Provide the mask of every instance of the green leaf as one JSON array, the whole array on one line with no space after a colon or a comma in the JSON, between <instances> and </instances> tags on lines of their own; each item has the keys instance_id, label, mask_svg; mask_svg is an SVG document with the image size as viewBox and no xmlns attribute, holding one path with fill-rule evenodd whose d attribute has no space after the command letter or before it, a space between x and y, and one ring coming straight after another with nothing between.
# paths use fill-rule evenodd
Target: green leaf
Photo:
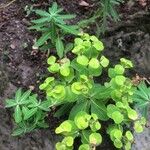
<instances>
[{"instance_id":1,"label":"green leaf","mask_svg":"<svg viewBox=\"0 0 150 150\"><path fill-rule=\"evenodd\" d=\"M4 107L8 108L13 107L17 105L16 101L12 99L6 99L6 106Z\"/></svg>"},{"instance_id":2,"label":"green leaf","mask_svg":"<svg viewBox=\"0 0 150 150\"><path fill-rule=\"evenodd\" d=\"M114 105L113 104L109 104L107 107L107 114L111 119L112 117L113 112L118 111L119 111L119 108L118 108Z\"/></svg>"},{"instance_id":3,"label":"green leaf","mask_svg":"<svg viewBox=\"0 0 150 150\"><path fill-rule=\"evenodd\" d=\"M113 68L109 68L108 71L108 75L110 78L114 78L116 75L116 74Z\"/></svg>"},{"instance_id":4,"label":"green leaf","mask_svg":"<svg viewBox=\"0 0 150 150\"><path fill-rule=\"evenodd\" d=\"M69 120L68 120L64 121L64 122L60 124L60 126L56 128L55 132L56 134L65 133L70 133L76 131L77 129L73 121Z\"/></svg>"},{"instance_id":5,"label":"green leaf","mask_svg":"<svg viewBox=\"0 0 150 150\"><path fill-rule=\"evenodd\" d=\"M100 67L100 63L99 62L96 58L92 58L89 62L89 66L92 68L96 69Z\"/></svg>"},{"instance_id":6,"label":"green leaf","mask_svg":"<svg viewBox=\"0 0 150 150\"><path fill-rule=\"evenodd\" d=\"M94 99L98 99L104 101L108 101L106 100L110 98L110 94L112 90L110 87L106 87L99 84L94 84L92 89L90 91L91 98L92 96Z\"/></svg>"},{"instance_id":7,"label":"green leaf","mask_svg":"<svg viewBox=\"0 0 150 150\"><path fill-rule=\"evenodd\" d=\"M116 111L112 113L112 118L116 124L118 124L122 123L123 119L124 121L124 116L118 111Z\"/></svg>"},{"instance_id":8,"label":"green leaf","mask_svg":"<svg viewBox=\"0 0 150 150\"><path fill-rule=\"evenodd\" d=\"M89 122L91 118L91 116L86 113L87 112L81 111L77 113L74 119L74 121L76 125L80 130L84 130L85 129L89 126Z\"/></svg>"},{"instance_id":9,"label":"green leaf","mask_svg":"<svg viewBox=\"0 0 150 150\"><path fill-rule=\"evenodd\" d=\"M87 112L87 114L89 110L87 109L89 109L88 102L86 101L82 102L79 102L74 105L70 112L69 119L72 120L74 119L78 112L83 111Z\"/></svg>"},{"instance_id":10,"label":"green leaf","mask_svg":"<svg viewBox=\"0 0 150 150\"><path fill-rule=\"evenodd\" d=\"M120 149L120 147L121 149L123 145L121 141L117 139L114 141L114 143L115 147Z\"/></svg>"},{"instance_id":11,"label":"green leaf","mask_svg":"<svg viewBox=\"0 0 150 150\"><path fill-rule=\"evenodd\" d=\"M133 66L132 62L130 60L123 58L120 59L121 65L125 68L132 68Z\"/></svg>"},{"instance_id":12,"label":"green leaf","mask_svg":"<svg viewBox=\"0 0 150 150\"><path fill-rule=\"evenodd\" d=\"M93 132L95 132L99 130L100 130L101 126L101 125L98 121L94 121L91 125L90 123L90 127Z\"/></svg>"},{"instance_id":13,"label":"green leaf","mask_svg":"<svg viewBox=\"0 0 150 150\"><path fill-rule=\"evenodd\" d=\"M133 139L134 139L132 134L131 131L127 131L125 134L125 135L129 141L133 141Z\"/></svg>"},{"instance_id":14,"label":"green leaf","mask_svg":"<svg viewBox=\"0 0 150 150\"><path fill-rule=\"evenodd\" d=\"M141 92L147 101L149 100L150 102L149 96L150 98L150 88L147 87L145 83L146 82L141 82L138 86L139 91Z\"/></svg>"},{"instance_id":15,"label":"green leaf","mask_svg":"<svg viewBox=\"0 0 150 150\"><path fill-rule=\"evenodd\" d=\"M123 85L126 79L124 76L119 75L115 77L115 83L120 86Z\"/></svg>"},{"instance_id":16,"label":"green leaf","mask_svg":"<svg viewBox=\"0 0 150 150\"><path fill-rule=\"evenodd\" d=\"M19 103L22 103L27 100L27 97L28 99L31 93L31 90L27 90L29 91L24 92L23 95L22 95L20 100Z\"/></svg>"},{"instance_id":17,"label":"green leaf","mask_svg":"<svg viewBox=\"0 0 150 150\"><path fill-rule=\"evenodd\" d=\"M71 86L71 89L74 94L80 95L82 92L82 83L78 82L74 82Z\"/></svg>"},{"instance_id":18,"label":"green leaf","mask_svg":"<svg viewBox=\"0 0 150 150\"><path fill-rule=\"evenodd\" d=\"M22 113L21 109L19 105L17 105L15 109L14 115L15 121L16 123L20 123L22 120Z\"/></svg>"},{"instance_id":19,"label":"green leaf","mask_svg":"<svg viewBox=\"0 0 150 150\"><path fill-rule=\"evenodd\" d=\"M48 66L48 71L54 73L59 71L60 67L61 66L57 63L52 64L49 68Z\"/></svg>"},{"instance_id":20,"label":"green leaf","mask_svg":"<svg viewBox=\"0 0 150 150\"><path fill-rule=\"evenodd\" d=\"M138 117L138 115L136 111L130 108L127 109L128 115L128 117L133 120L136 120Z\"/></svg>"},{"instance_id":21,"label":"green leaf","mask_svg":"<svg viewBox=\"0 0 150 150\"><path fill-rule=\"evenodd\" d=\"M61 142L57 142L55 146L56 148L56 150L66 150L67 148L65 144ZM69 149L68 148L68 150L69 150Z\"/></svg>"},{"instance_id":22,"label":"green leaf","mask_svg":"<svg viewBox=\"0 0 150 150\"><path fill-rule=\"evenodd\" d=\"M20 101L22 93L21 88L19 88L16 92L15 97L15 101L18 103Z\"/></svg>"},{"instance_id":23,"label":"green leaf","mask_svg":"<svg viewBox=\"0 0 150 150\"><path fill-rule=\"evenodd\" d=\"M79 56L77 57L77 61L80 65L87 66L89 61L87 57L84 55Z\"/></svg>"},{"instance_id":24,"label":"green leaf","mask_svg":"<svg viewBox=\"0 0 150 150\"><path fill-rule=\"evenodd\" d=\"M74 74L74 70L71 66L70 69L69 67L70 71L69 75L64 78L66 82L67 81L68 83L72 83L71 82L74 78L75 77Z\"/></svg>"},{"instance_id":25,"label":"green leaf","mask_svg":"<svg viewBox=\"0 0 150 150\"><path fill-rule=\"evenodd\" d=\"M46 79L43 84L42 83L39 87L40 90L43 90L50 86L51 88L51 86L54 81L54 77L50 77L46 78ZM51 84L50 85L50 83L51 83Z\"/></svg>"},{"instance_id":26,"label":"green leaf","mask_svg":"<svg viewBox=\"0 0 150 150\"><path fill-rule=\"evenodd\" d=\"M43 23L41 24L37 24L29 27L28 29L31 30L35 29L35 30L39 31L43 30L41 28L43 27Z\"/></svg>"},{"instance_id":27,"label":"green leaf","mask_svg":"<svg viewBox=\"0 0 150 150\"><path fill-rule=\"evenodd\" d=\"M51 15L45 11L41 10L37 10L39 9L35 10L35 13L41 16L46 17L50 17Z\"/></svg>"},{"instance_id":28,"label":"green leaf","mask_svg":"<svg viewBox=\"0 0 150 150\"><path fill-rule=\"evenodd\" d=\"M107 111L107 110L104 104L101 102L97 100L91 100L91 113L95 113L98 117L99 119L104 121L108 120Z\"/></svg>"},{"instance_id":29,"label":"green leaf","mask_svg":"<svg viewBox=\"0 0 150 150\"><path fill-rule=\"evenodd\" d=\"M57 53L60 59L61 57L62 59L64 52L64 46L62 40L58 37L56 40L56 47Z\"/></svg>"},{"instance_id":30,"label":"green leaf","mask_svg":"<svg viewBox=\"0 0 150 150\"><path fill-rule=\"evenodd\" d=\"M74 42L76 46L77 45L81 45L83 42L84 41L80 38L75 38Z\"/></svg>"},{"instance_id":31,"label":"green leaf","mask_svg":"<svg viewBox=\"0 0 150 150\"><path fill-rule=\"evenodd\" d=\"M81 135L81 139L82 143L87 144L89 144L89 137L92 132L91 130L82 130Z\"/></svg>"},{"instance_id":32,"label":"green leaf","mask_svg":"<svg viewBox=\"0 0 150 150\"><path fill-rule=\"evenodd\" d=\"M87 144L82 144L81 146L80 144L79 150L90 150L90 146Z\"/></svg>"},{"instance_id":33,"label":"green leaf","mask_svg":"<svg viewBox=\"0 0 150 150\"><path fill-rule=\"evenodd\" d=\"M33 116L37 111L39 109L37 108L28 109L27 107L23 107L22 110L24 116L24 120L26 120Z\"/></svg>"},{"instance_id":34,"label":"green leaf","mask_svg":"<svg viewBox=\"0 0 150 150\"><path fill-rule=\"evenodd\" d=\"M109 64L109 60L104 56L103 55L100 59L100 63L103 67L107 67Z\"/></svg>"},{"instance_id":35,"label":"green leaf","mask_svg":"<svg viewBox=\"0 0 150 150\"><path fill-rule=\"evenodd\" d=\"M124 70L123 66L119 65L115 65L115 66L114 70L116 74L121 75L124 73L125 69Z\"/></svg>"},{"instance_id":36,"label":"green leaf","mask_svg":"<svg viewBox=\"0 0 150 150\"><path fill-rule=\"evenodd\" d=\"M140 121L141 125L145 126L147 121L146 118L142 117L141 117L139 121Z\"/></svg>"},{"instance_id":37,"label":"green leaf","mask_svg":"<svg viewBox=\"0 0 150 150\"><path fill-rule=\"evenodd\" d=\"M29 103L29 99L28 99L31 93L31 91L29 90L25 92L24 92L20 98L18 104L21 104L19 105L24 104L25 104Z\"/></svg>"},{"instance_id":38,"label":"green leaf","mask_svg":"<svg viewBox=\"0 0 150 150\"><path fill-rule=\"evenodd\" d=\"M74 146L73 145L74 141L73 137L69 136L68 136L64 138L63 141L68 147Z\"/></svg>"},{"instance_id":39,"label":"green leaf","mask_svg":"<svg viewBox=\"0 0 150 150\"><path fill-rule=\"evenodd\" d=\"M89 137L89 139L90 143L94 145L98 145L102 143L102 136L98 133L92 133Z\"/></svg>"},{"instance_id":40,"label":"green leaf","mask_svg":"<svg viewBox=\"0 0 150 150\"><path fill-rule=\"evenodd\" d=\"M67 53L67 52L71 51L73 48L73 43L67 43L64 51L65 53L66 55Z\"/></svg>"},{"instance_id":41,"label":"green leaf","mask_svg":"<svg viewBox=\"0 0 150 150\"><path fill-rule=\"evenodd\" d=\"M63 19L67 20L68 19L72 19L76 17L76 15L72 15L68 14L70 15L57 15L58 20L59 19Z\"/></svg>"},{"instance_id":42,"label":"green leaf","mask_svg":"<svg viewBox=\"0 0 150 150\"><path fill-rule=\"evenodd\" d=\"M52 6L53 7L49 8L49 12L52 13L56 13L58 8L58 6L56 2L53 2Z\"/></svg>"},{"instance_id":43,"label":"green leaf","mask_svg":"<svg viewBox=\"0 0 150 150\"><path fill-rule=\"evenodd\" d=\"M45 33L39 38L35 44L35 46L39 47L43 45L50 37L51 36L51 32L47 32Z\"/></svg>"},{"instance_id":44,"label":"green leaf","mask_svg":"<svg viewBox=\"0 0 150 150\"><path fill-rule=\"evenodd\" d=\"M128 141L125 145L125 150L131 150L131 143L129 142Z\"/></svg>"},{"instance_id":45,"label":"green leaf","mask_svg":"<svg viewBox=\"0 0 150 150\"><path fill-rule=\"evenodd\" d=\"M70 68L66 66L61 66L60 69L60 74L66 77L69 76L70 72Z\"/></svg>"},{"instance_id":46,"label":"green leaf","mask_svg":"<svg viewBox=\"0 0 150 150\"><path fill-rule=\"evenodd\" d=\"M23 134L24 133L24 129L23 128L19 128L19 127L15 129L11 135L14 136L18 136Z\"/></svg>"},{"instance_id":47,"label":"green leaf","mask_svg":"<svg viewBox=\"0 0 150 150\"><path fill-rule=\"evenodd\" d=\"M42 18L30 21L33 23L38 24L44 23L51 20L49 19L51 18L45 17Z\"/></svg>"},{"instance_id":48,"label":"green leaf","mask_svg":"<svg viewBox=\"0 0 150 150\"><path fill-rule=\"evenodd\" d=\"M62 29L68 33L70 33L76 35L79 33L76 29L77 29L77 26L72 26L64 25L60 24L62 25L58 24L56 25L58 26Z\"/></svg>"},{"instance_id":49,"label":"green leaf","mask_svg":"<svg viewBox=\"0 0 150 150\"><path fill-rule=\"evenodd\" d=\"M51 56L47 59L47 63L50 65L54 64L56 61L56 57L55 56Z\"/></svg>"},{"instance_id":50,"label":"green leaf","mask_svg":"<svg viewBox=\"0 0 150 150\"><path fill-rule=\"evenodd\" d=\"M68 84L68 87L67 85L65 89L67 94L66 93L65 100L67 102L74 102L78 100L78 95L74 94L72 91L70 86Z\"/></svg>"},{"instance_id":51,"label":"green leaf","mask_svg":"<svg viewBox=\"0 0 150 150\"><path fill-rule=\"evenodd\" d=\"M140 111L145 118L149 117L148 116L148 109L150 102L150 88L147 87L145 83L146 82L142 82L138 85L138 89L134 92L133 99L135 101L137 109L138 107Z\"/></svg>"},{"instance_id":52,"label":"green leaf","mask_svg":"<svg viewBox=\"0 0 150 150\"><path fill-rule=\"evenodd\" d=\"M38 106L41 110L46 111L50 111L49 107L50 107L52 103L50 102L52 101L46 100L44 102L43 100L39 106Z\"/></svg>"},{"instance_id":53,"label":"green leaf","mask_svg":"<svg viewBox=\"0 0 150 150\"><path fill-rule=\"evenodd\" d=\"M140 122L138 121L137 120L134 124L134 130L138 133L139 133L143 132L143 128Z\"/></svg>"},{"instance_id":54,"label":"green leaf","mask_svg":"<svg viewBox=\"0 0 150 150\"><path fill-rule=\"evenodd\" d=\"M99 41L97 37L95 36L91 36L90 38L93 42L98 41Z\"/></svg>"},{"instance_id":55,"label":"green leaf","mask_svg":"<svg viewBox=\"0 0 150 150\"><path fill-rule=\"evenodd\" d=\"M104 48L104 46L102 42L100 41L94 41L93 47L94 46L98 51L102 51Z\"/></svg>"},{"instance_id":56,"label":"green leaf","mask_svg":"<svg viewBox=\"0 0 150 150\"><path fill-rule=\"evenodd\" d=\"M114 129L114 136L116 139L121 140L122 136L122 131L118 129Z\"/></svg>"},{"instance_id":57,"label":"green leaf","mask_svg":"<svg viewBox=\"0 0 150 150\"><path fill-rule=\"evenodd\" d=\"M116 105L117 107L123 109L121 108L125 108L127 107L123 104L125 103L119 102L117 102Z\"/></svg>"},{"instance_id":58,"label":"green leaf","mask_svg":"<svg viewBox=\"0 0 150 150\"><path fill-rule=\"evenodd\" d=\"M64 100L66 93L65 87L64 86L59 84L60 85L56 85L53 89L49 90L47 90L47 96L50 97L54 98L54 100L55 100L59 101L57 100L61 101Z\"/></svg>"}]
</instances>

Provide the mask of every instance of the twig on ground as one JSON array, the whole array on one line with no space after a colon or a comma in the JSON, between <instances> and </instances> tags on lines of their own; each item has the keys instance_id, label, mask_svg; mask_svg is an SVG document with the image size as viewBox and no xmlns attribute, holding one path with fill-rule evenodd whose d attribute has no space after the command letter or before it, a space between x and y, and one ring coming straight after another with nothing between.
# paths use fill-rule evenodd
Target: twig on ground
<instances>
[{"instance_id":1,"label":"twig on ground","mask_svg":"<svg viewBox=\"0 0 150 150\"><path fill-rule=\"evenodd\" d=\"M17 0L13 0L8 3L4 5L0 6L0 9L3 9L9 6Z\"/></svg>"}]
</instances>

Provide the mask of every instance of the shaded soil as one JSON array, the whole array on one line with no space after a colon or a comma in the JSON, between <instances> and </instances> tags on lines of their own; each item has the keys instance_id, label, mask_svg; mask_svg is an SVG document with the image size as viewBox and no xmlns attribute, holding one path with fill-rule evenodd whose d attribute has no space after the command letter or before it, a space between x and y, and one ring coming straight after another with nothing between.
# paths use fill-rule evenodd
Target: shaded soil
<instances>
[{"instance_id":1,"label":"shaded soil","mask_svg":"<svg viewBox=\"0 0 150 150\"><path fill-rule=\"evenodd\" d=\"M4 106L5 99L13 94L17 88L22 87L25 89L32 88L34 92L38 92L38 85L41 79L45 78L46 72L46 54L32 49L33 42L36 36L33 32L30 32L27 28L29 24L29 17L25 17L24 6L33 4L29 0L24 2L25 1L19 1L15 2L8 7L0 10L0 86L0 121L1 119L0 128L0 150L54 150L54 145L57 139L54 135L54 129L58 124L56 119L51 117L50 116L48 120L50 125L50 128L46 130L38 130L24 136L15 138L11 136L11 132L13 127L13 122L11 118L11 112L5 109ZM123 17L122 21L116 24L110 25L106 34L102 36L102 40L106 46L104 54L110 59L112 64L117 63L121 57L125 57L131 59L135 65L134 70L127 72L132 78L137 74L145 77L150 78L150 18L149 5L147 8L141 7L135 3L130 9L129 4L125 4L120 11ZM86 7L80 6L78 0L71 0L68 5L68 0L57 0L58 4L63 7L66 12L73 13L77 13L77 19L73 21L76 22L81 19L86 18L91 14L95 7L93 1L87 1L93 7ZM136 136L136 143L134 147L138 150L148 150L149 140L144 140L147 135L150 131L149 127L142 135ZM104 139L103 145L97 149L114 150L111 143L106 136ZM51 0L47 1L46 0L39 3L35 3L35 7L47 8L52 2ZM0 0L0 4L4 4L10 1ZM92 27L89 32L93 33L96 29ZM141 140L141 144L139 145L138 139L141 139L143 137L143 141ZM31 16L31 18L35 16Z\"/></svg>"}]
</instances>

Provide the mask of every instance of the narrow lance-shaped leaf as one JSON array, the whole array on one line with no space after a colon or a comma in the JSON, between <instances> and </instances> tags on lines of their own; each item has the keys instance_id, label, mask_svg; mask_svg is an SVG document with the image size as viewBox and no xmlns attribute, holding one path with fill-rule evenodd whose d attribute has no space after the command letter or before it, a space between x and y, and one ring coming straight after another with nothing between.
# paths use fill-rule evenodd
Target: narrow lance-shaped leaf
<instances>
[{"instance_id":1,"label":"narrow lance-shaped leaf","mask_svg":"<svg viewBox=\"0 0 150 150\"><path fill-rule=\"evenodd\" d=\"M31 90L29 90L24 93L23 94L21 97L21 99L19 101L20 103L26 101L29 96L30 96L31 92Z\"/></svg>"},{"instance_id":2,"label":"narrow lance-shaped leaf","mask_svg":"<svg viewBox=\"0 0 150 150\"><path fill-rule=\"evenodd\" d=\"M7 99L6 102L6 106L4 107L8 108L13 107L17 105L16 101L12 99Z\"/></svg>"},{"instance_id":3,"label":"narrow lance-shaped leaf","mask_svg":"<svg viewBox=\"0 0 150 150\"><path fill-rule=\"evenodd\" d=\"M57 18L60 19L72 19L76 17L76 15L57 15Z\"/></svg>"},{"instance_id":4,"label":"narrow lance-shaped leaf","mask_svg":"<svg viewBox=\"0 0 150 150\"><path fill-rule=\"evenodd\" d=\"M22 93L20 88L16 91L15 98L16 102L19 102L21 98Z\"/></svg>"},{"instance_id":5,"label":"narrow lance-shaped leaf","mask_svg":"<svg viewBox=\"0 0 150 150\"><path fill-rule=\"evenodd\" d=\"M21 109L19 105L17 105L15 109L14 115L15 121L16 123L20 123L22 120L22 113Z\"/></svg>"},{"instance_id":6,"label":"narrow lance-shaped leaf","mask_svg":"<svg viewBox=\"0 0 150 150\"><path fill-rule=\"evenodd\" d=\"M51 32L46 33L48 32L44 33L40 38L40 40L39 38L35 45L39 47L43 45L50 37L51 36Z\"/></svg>"},{"instance_id":7,"label":"narrow lance-shaped leaf","mask_svg":"<svg viewBox=\"0 0 150 150\"><path fill-rule=\"evenodd\" d=\"M30 21L36 24L46 23L44 22L49 21L50 21L50 18L46 17L47 18L42 18Z\"/></svg>"},{"instance_id":8,"label":"narrow lance-shaped leaf","mask_svg":"<svg viewBox=\"0 0 150 150\"><path fill-rule=\"evenodd\" d=\"M28 29L33 30L36 29L34 30L41 31L42 26L43 28L43 23L41 24L37 24L30 27Z\"/></svg>"},{"instance_id":9,"label":"narrow lance-shaped leaf","mask_svg":"<svg viewBox=\"0 0 150 150\"><path fill-rule=\"evenodd\" d=\"M47 100L42 102L41 103L39 106L40 109L44 111L50 111L49 107L50 107L52 103L50 102L52 101Z\"/></svg>"},{"instance_id":10,"label":"narrow lance-shaped leaf","mask_svg":"<svg viewBox=\"0 0 150 150\"><path fill-rule=\"evenodd\" d=\"M24 133L24 128L19 128L19 127L15 129L11 135L14 136L18 136Z\"/></svg>"},{"instance_id":11,"label":"narrow lance-shaped leaf","mask_svg":"<svg viewBox=\"0 0 150 150\"><path fill-rule=\"evenodd\" d=\"M61 58L63 57L64 50L64 46L62 40L58 37L56 41L56 48L58 56Z\"/></svg>"},{"instance_id":12,"label":"narrow lance-shaped leaf","mask_svg":"<svg viewBox=\"0 0 150 150\"><path fill-rule=\"evenodd\" d=\"M35 13L41 16L48 17L52 16L51 15L45 11L41 10L35 10Z\"/></svg>"},{"instance_id":13,"label":"narrow lance-shaped leaf","mask_svg":"<svg viewBox=\"0 0 150 150\"><path fill-rule=\"evenodd\" d=\"M49 10L50 13L55 13L57 11L58 7L57 3L55 1L52 5L52 6Z\"/></svg>"},{"instance_id":14,"label":"narrow lance-shaped leaf","mask_svg":"<svg viewBox=\"0 0 150 150\"><path fill-rule=\"evenodd\" d=\"M58 26L62 29L68 33L70 33L76 35L80 32L76 29L79 27L75 26L71 26L65 25L60 24L62 25L58 24L56 25Z\"/></svg>"},{"instance_id":15,"label":"narrow lance-shaped leaf","mask_svg":"<svg viewBox=\"0 0 150 150\"><path fill-rule=\"evenodd\" d=\"M37 106L36 108L28 109L27 107L23 107L22 109L24 116L24 120L26 120L33 116L37 111L38 110Z\"/></svg>"}]
</instances>

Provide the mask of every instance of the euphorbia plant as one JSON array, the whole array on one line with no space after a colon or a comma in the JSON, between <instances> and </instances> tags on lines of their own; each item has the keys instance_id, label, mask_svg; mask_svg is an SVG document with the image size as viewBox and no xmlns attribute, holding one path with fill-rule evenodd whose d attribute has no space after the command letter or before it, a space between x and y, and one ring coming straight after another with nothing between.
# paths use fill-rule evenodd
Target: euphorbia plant
<instances>
[{"instance_id":1,"label":"euphorbia plant","mask_svg":"<svg viewBox=\"0 0 150 150\"><path fill-rule=\"evenodd\" d=\"M43 101L37 99L37 94L31 94L31 91L29 90L25 92L22 92L21 88L16 91L15 98L13 99L7 99L6 102L6 108L13 108L13 115L16 128L14 130L12 134L14 136L20 135L31 131L37 128L47 128L48 126L49 125L45 122L45 118L47 114L46 112L50 111L49 110L50 105L50 101L47 100Z\"/></svg>"},{"instance_id":2,"label":"euphorbia plant","mask_svg":"<svg viewBox=\"0 0 150 150\"><path fill-rule=\"evenodd\" d=\"M80 145L79 150L85 150L83 149L89 150L92 148L94 148L102 142L102 138L101 134L97 132L101 128L101 124L99 123L98 118L96 114L92 114L90 115L83 111L81 111L77 113L74 119L75 120L67 120L60 124L60 126L56 128L56 134L61 134L65 136L62 142L58 142L56 145L56 149L59 150L65 149L66 150L73 149L73 144L76 137L80 137L81 139L82 144Z\"/></svg>"},{"instance_id":3,"label":"euphorbia plant","mask_svg":"<svg viewBox=\"0 0 150 150\"><path fill-rule=\"evenodd\" d=\"M70 47L72 47L72 43L68 43L64 49L64 37L66 34L70 34L77 35L78 33L78 26L74 25L68 25L67 22L69 20L75 18L75 15L68 14L64 14L62 8L59 8L56 2L54 2L50 8L49 7L48 11L40 10L35 10L35 13L41 18L34 20L30 21L35 24L28 29L32 29L36 30L42 34L40 38L38 39L34 45L36 47L38 47L43 50L55 49L56 47L57 54L61 59L66 52L66 51L70 50Z\"/></svg>"},{"instance_id":4,"label":"euphorbia plant","mask_svg":"<svg viewBox=\"0 0 150 150\"><path fill-rule=\"evenodd\" d=\"M76 136L81 136L81 140L84 145L79 147L80 150L85 149L91 149L91 142L83 142L82 139L82 135L79 130L83 123L84 128L80 130L88 129L87 134L90 135L93 130L90 125L90 120L93 115L97 117L96 121L106 121L110 120L111 124L109 123L107 131L116 148L121 148L123 147L127 150L131 150L131 145L133 141L133 135L129 129L134 121L134 128L137 132L141 132L145 123L145 119L139 117L136 111L131 107L132 101L132 96L135 89L130 79L125 76L125 69L133 67L132 62L126 59L122 58L120 59L120 63L114 66L114 68L108 68L108 74L109 80L103 85L95 82L94 77L98 77L102 74L102 70L109 66L109 61L102 53L104 46L102 42L98 40L95 36L91 36L87 34L81 34L80 37L75 39L74 43L74 47L72 53L76 55L73 60L66 57L61 59L57 60L55 56L50 56L48 59L48 71L55 76L49 77L40 85L40 89L46 91L47 98L53 106L61 106L59 110L56 112L55 116L59 117L66 113L70 110L70 113L68 115L68 120L62 123L56 130L57 134L61 133L65 136L64 140L60 143L55 144L57 149L73 149L73 141ZM83 120L83 116L87 116L85 124L81 121L76 121L77 116ZM92 135L96 141L96 137L101 137L97 133L99 129L95 130L96 134ZM95 146L99 145L102 142L99 142L94 145ZM90 141L90 137L88 136L89 141Z\"/></svg>"}]
</instances>

